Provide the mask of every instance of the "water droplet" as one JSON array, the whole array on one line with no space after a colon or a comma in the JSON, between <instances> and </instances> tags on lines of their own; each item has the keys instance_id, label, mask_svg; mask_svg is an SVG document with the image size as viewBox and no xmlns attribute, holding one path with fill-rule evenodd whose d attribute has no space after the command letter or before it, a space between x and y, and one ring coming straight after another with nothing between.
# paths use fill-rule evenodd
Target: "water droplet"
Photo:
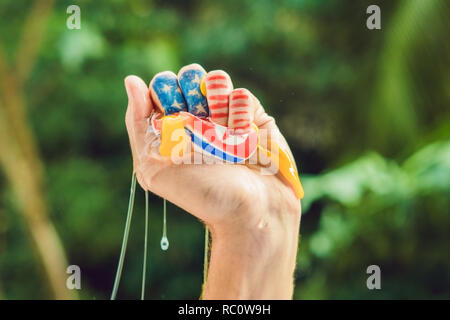
<instances>
[{"instance_id":1,"label":"water droplet","mask_svg":"<svg viewBox=\"0 0 450 320\"><path fill-rule=\"evenodd\" d=\"M167 237L165 236L164 235L161 239L160 245L162 250L165 251L167 250L169 246L169 242Z\"/></svg>"}]
</instances>

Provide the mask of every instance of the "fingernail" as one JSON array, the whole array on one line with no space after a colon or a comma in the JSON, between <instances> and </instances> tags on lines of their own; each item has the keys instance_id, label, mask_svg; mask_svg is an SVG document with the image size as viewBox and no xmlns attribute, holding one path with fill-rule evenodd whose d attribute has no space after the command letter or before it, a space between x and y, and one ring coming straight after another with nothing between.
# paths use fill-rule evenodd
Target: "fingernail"
<instances>
[{"instance_id":1,"label":"fingernail","mask_svg":"<svg viewBox=\"0 0 450 320\"><path fill-rule=\"evenodd\" d=\"M182 69L178 75L178 79L180 86L185 98L189 112L199 117L205 117L209 116L209 111L207 101L204 95L202 95L200 87L202 77L207 73L199 67L191 67L187 67L186 69Z\"/></svg>"},{"instance_id":2,"label":"fingernail","mask_svg":"<svg viewBox=\"0 0 450 320\"><path fill-rule=\"evenodd\" d=\"M127 93L128 101L129 104L133 104L134 100L133 96L131 91L132 91L130 87L130 78L129 76L125 78L124 81L125 88Z\"/></svg>"}]
</instances>

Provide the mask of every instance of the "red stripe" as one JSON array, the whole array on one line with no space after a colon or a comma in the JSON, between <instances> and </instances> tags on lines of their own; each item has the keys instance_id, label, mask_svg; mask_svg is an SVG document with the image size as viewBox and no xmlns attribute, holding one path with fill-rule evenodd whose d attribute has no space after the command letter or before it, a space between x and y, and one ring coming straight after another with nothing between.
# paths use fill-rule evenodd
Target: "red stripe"
<instances>
[{"instance_id":1,"label":"red stripe","mask_svg":"<svg viewBox=\"0 0 450 320\"><path fill-rule=\"evenodd\" d=\"M248 119L237 119L233 121L233 123L246 122L248 122Z\"/></svg>"},{"instance_id":2,"label":"red stripe","mask_svg":"<svg viewBox=\"0 0 450 320\"><path fill-rule=\"evenodd\" d=\"M224 100L228 99L228 95L213 95L209 97L208 98L208 99L213 100Z\"/></svg>"},{"instance_id":3,"label":"red stripe","mask_svg":"<svg viewBox=\"0 0 450 320\"><path fill-rule=\"evenodd\" d=\"M236 104L231 104L231 108L236 107L247 107L248 105L249 104L245 104L241 103L242 104L234 103Z\"/></svg>"},{"instance_id":4,"label":"red stripe","mask_svg":"<svg viewBox=\"0 0 450 320\"><path fill-rule=\"evenodd\" d=\"M231 113L233 114L232 115L242 114L246 114L249 112L247 111L236 111Z\"/></svg>"},{"instance_id":5,"label":"red stripe","mask_svg":"<svg viewBox=\"0 0 450 320\"><path fill-rule=\"evenodd\" d=\"M228 103L217 103L210 105L209 108L212 109L216 109L221 108L228 107Z\"/></svg>"},{"instance_id":6,"label":"red stripe","mask_svg":"<svg viewBox=\"0 0 450 320\"><path fill-rule=\"evenodd\" d=\"M216 113L214 114L215 113L211 114L211 118L219 118L228 116L228 113Z\"/></svg>"},{"instance_id":7,"label":"red stripe","mask_svg":"<svg viewBox=\"0 0 450 320\"><path fill-rule=\"evenodd\" d=\"M225 76L221 75L215 75L208 77L209 82L210 81L213 80L226 80L227 78Z\"/></svg>"},{"instance_id":8,"label":"red stripe","mask_svg":"<svg viewBox=\"0 0 450 320\"><path fill-rule=\"evenodd\" d=\"M248 125L237 127L232 128L236 130L237 129L248 129L250 126L250 124L246 124Z\"/></svg>"},{"instance_id":9,"label":"red stripe","mask_svg":"<svg viewBox=\"0 0 450 320\"><path fill-rule=\"evenodd\" d=\"M228 85L224 84L209 84L211 85L207 86L207 90L215 89L224 88L224 89L228 88Z\"/></svg>"},{"instance_id":10,"label":"red stripe","mask_svg":"<svg viewBox=\"0 0 450 320\"><path fill-rule=\"evenodd\" d=\"M233 96L232 100L243 99L248 99L248 95L244 95L243 94L239 95L233 95Z\"/></svg>"}]
</instances>

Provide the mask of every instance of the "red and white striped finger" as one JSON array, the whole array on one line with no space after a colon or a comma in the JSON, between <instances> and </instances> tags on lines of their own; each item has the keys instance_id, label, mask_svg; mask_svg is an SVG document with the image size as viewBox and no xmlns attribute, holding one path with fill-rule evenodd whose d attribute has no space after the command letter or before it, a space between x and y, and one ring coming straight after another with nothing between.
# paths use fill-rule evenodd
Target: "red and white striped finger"
<instances>
[{"instance_id":1,"label":"red and white striped finger","mask_svg":"<svg viewBox=\"0 0 450 320\"><path fill-rule=\"evenodd\" d=\"M221 70L216 70L210 72L206 75L205 82L207 97L211 120L216 123L227 127L228 121L228 114L229 96L233 88L231 80L228 74Z\"/></svg>"},{"instance_id":2,"label":"red and white striped finger","mask_svg":"<svg viewBox=\"0 0 450 320\"><path fill-rule=\"evenodd\" d=\"M253 107L253 102L251 94L247 89L235 89L230 94L228 123L228 127L235 129L236 132L241 133L246 133L250 131L251 125L253 121L253 116L254 112Z\"/></svg>"}]
</instances>

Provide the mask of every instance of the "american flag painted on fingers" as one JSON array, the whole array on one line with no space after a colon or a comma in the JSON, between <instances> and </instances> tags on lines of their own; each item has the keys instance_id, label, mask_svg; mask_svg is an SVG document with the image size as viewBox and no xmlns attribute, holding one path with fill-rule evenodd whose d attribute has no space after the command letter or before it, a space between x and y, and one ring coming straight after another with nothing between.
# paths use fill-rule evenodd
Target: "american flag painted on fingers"
<instances>
[{"instance_id":1,"label":"american flag painted on fingers","mask_svg":"<svg viewBox=\"0 0 450 320\"><path fill-rule=\"evenodd\" d=\"M206 77L206 88L207 96L209 107L211 120L223 126L227 126L228 122L228 113L229 95L233 88L230 77L224 72L219 70L217 71L211 71Z\"/></svg>"}]
</instances>

